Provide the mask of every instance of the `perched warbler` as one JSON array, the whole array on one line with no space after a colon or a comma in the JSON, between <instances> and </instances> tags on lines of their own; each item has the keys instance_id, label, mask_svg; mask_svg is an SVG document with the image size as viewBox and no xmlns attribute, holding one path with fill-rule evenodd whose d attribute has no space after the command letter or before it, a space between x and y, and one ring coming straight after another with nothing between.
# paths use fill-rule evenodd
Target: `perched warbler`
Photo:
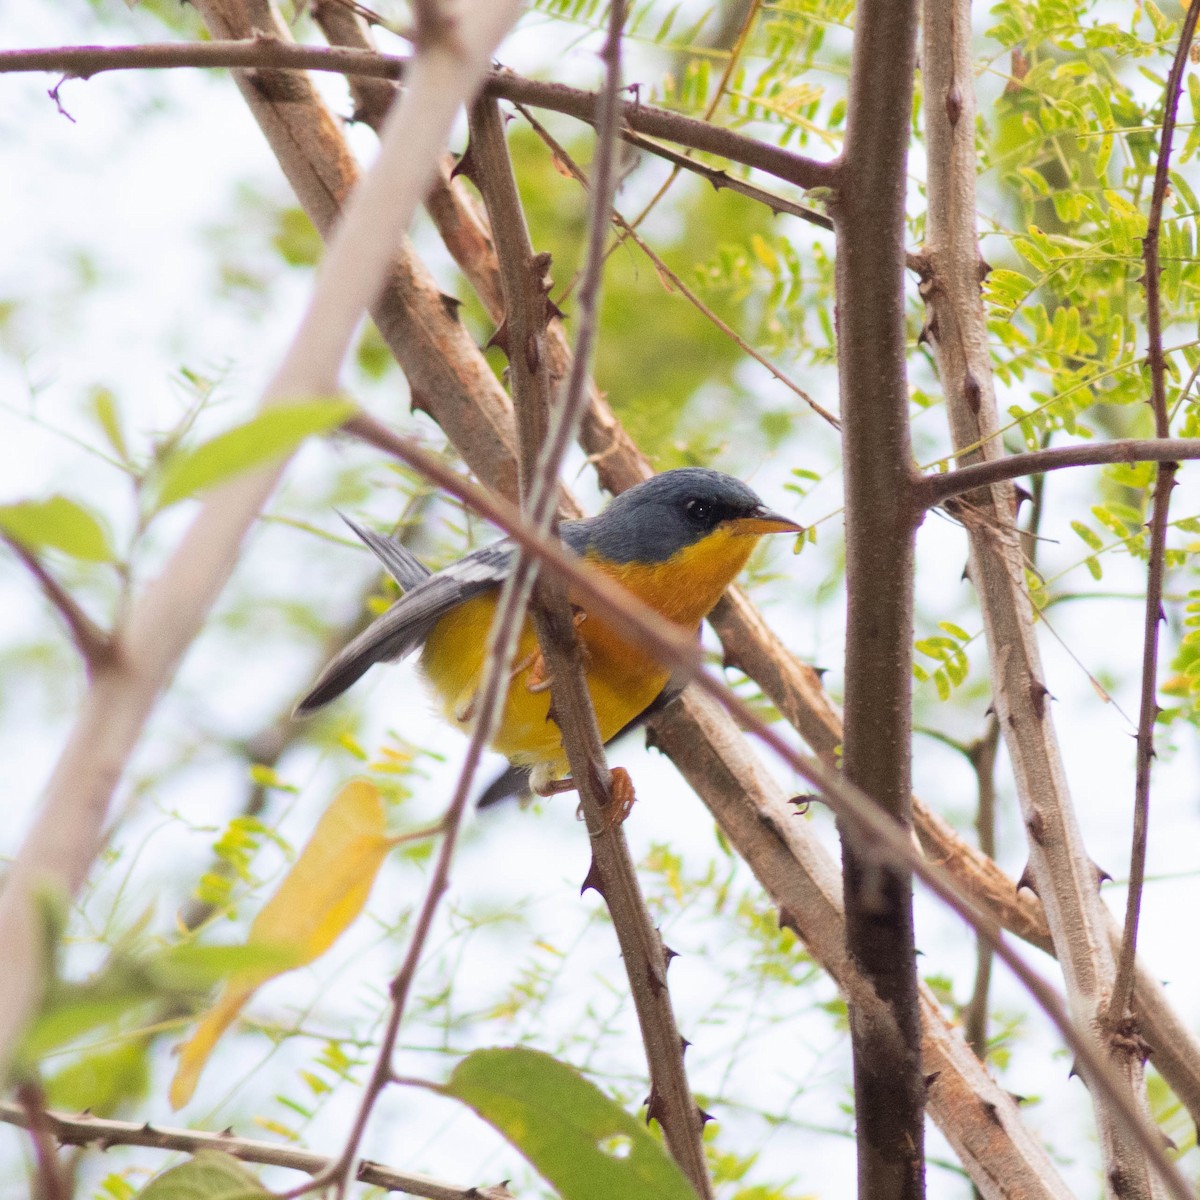
<instances>
[{"instance_id":1,"label":"perched warbler","mask_svg":"<svg viewBox=\"0 0 1200 1200\"><path fill-rule=\"evenodd\" d=\"M681 468L660 474L620 494L596 517L563 523L559 532L565 545L675 624L694 633L747 561L762 534L803 531L801 526L766 507L743 482L709 469ZM486 643L500 587L516 559L516 548L509 538L481 548L433 574L408 549L393 540L348 522L404 590L402 597L334 657L295 711L300 717L335 699L378 661L399 661L422 646L421 666L448 719L465 732L471 725L487 653ZM550 690L532 623L525 620L500 723L491 743L520 772L529 774L532 789L542 794L571 789L560 731L550 715ZM671 671L619 636L601 617L576 604L578 635L583 645L587 682L602 737L607 742L647 713L668 687ZM614 790L626 809L633 797L627 774L614 772Z\"/></svg>"}]
</instances>

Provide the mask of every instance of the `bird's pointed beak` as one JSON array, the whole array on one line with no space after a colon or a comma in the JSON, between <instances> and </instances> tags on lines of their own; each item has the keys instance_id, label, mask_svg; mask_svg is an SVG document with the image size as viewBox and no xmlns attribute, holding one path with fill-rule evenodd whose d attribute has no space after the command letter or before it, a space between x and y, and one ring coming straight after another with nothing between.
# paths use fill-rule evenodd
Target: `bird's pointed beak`
<instances>
[{"instance_id":1,"label":"bird's pointed beak","mask_svg":"<svg viewBox=\"0 0 1200 1200\"><path fill-rule=\"evenodd\" d=\"M763 505L759 505L747 515L736 520L735 527L738 533L749 534L759 536L768 534L789 532L796 534L803 534L806 528Z\"/></svg>"}]
</instances>

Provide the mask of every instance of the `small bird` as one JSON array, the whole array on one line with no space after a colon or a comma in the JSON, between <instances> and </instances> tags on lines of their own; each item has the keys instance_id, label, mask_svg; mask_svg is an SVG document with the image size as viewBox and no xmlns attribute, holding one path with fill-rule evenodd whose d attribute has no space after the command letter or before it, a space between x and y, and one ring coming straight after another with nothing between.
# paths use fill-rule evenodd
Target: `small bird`
<instances>
[{"instance_id":1,"label":"small bird","mask_svg":"<svg viewBox=\"0 0 1200 1200\"><path fill-rule=\"evenodd\" d=\"M761 536L778 532L803 533L803 526L767 508L747 484L705 468L682 468L662 473L620 494L596 517L563 523L559 533L566 546L676 625L698 635L700 624L745 564ZM514 564L518 550L509 538L481 548L433 574L405 546L347 520L348 524L377 556L405 594L334 657L294 712L302 717L336 698L377 662L400 660L422 645L421 667L450 722L469 732L486 661L488 635L501 585ZM501 721L491 743L516 769L506 788L528 771L531 790L543 795L573 789L559 729L551 716L549 683L531 620L527 618L519 641ZM601 616L575 604L577 632L583 647L587 684L605 743L639 720L669 692L670 670L618 635ZM633 789L624 771L614 771L614 798L627 812Z\"/></svg>"}]
</instances>

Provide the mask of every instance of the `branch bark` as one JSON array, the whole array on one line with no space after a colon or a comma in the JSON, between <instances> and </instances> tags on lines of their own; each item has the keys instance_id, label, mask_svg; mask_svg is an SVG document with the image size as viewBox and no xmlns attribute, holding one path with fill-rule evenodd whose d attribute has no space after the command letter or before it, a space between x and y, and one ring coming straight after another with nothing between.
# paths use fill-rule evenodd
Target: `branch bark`
<instances>
[{"instance_id":1,"label":"branch bark","mask_svg":"<svg viewBox=\"0 0 1200 1200\"><path fill-rule=\"evenodd\" d=\"M832 763L844 738L840 717L829 702L816 672L794 658L739 588L733 587L709 619L722 642L727 664L737 667L754 679L822 760ZM966 892L1012 932L1049 953L1054 953L1040 904L1029 890L1019 890L1014 881L953 831L932 809L913 797L916 828L929 857L950 870ZM446 165L429 201L431 213L458 263L498 323L504 318L499 269L486 218L458 179L451 181ZM1155 1063L1196 1120L1200 1120L1200 1043L1171 1007L1157 978L1143 967L1138 972L1138 1003L1146 1032L1155 1047ZM594 385L579 438L606 489L615 494L651 475L652 469ZM332 15L346 10L326 0L316 11L327 36L368 48L371 44L356 17L334 31L321 10L329 8ZM555 380L566 376L571 352L559 320L551 320L546 338ZM1126 446L1142 451L1156 443L1134 442L1067 448L1068 453L1113 449L1115 461L1122 461ZM356 103L369 121L381 102L378 92L372 101L365 90L355 91ZM961 469L972 472L1003 467L1026 456ZM960 478L958 471L921 482L939 483ZM1182 452L1196 449L1195 443L1175 442ZM1120 935L1110 921L1110 939Z\"/></svg>"},{"instance_id":2,"label":"branch bark","mask_svg":"<svg viewBox=\"0 0 1200 1200\"><path fill-rule=\"evenodd\" d=\"M188 68L228 68L237 71L323 71L396 80L404 79L413 62L409 58L363 53L353 50L295 45L288 34L269 23L242 33L231 26L212 43L129 46L89 46L0 51L0 74L51 71L82 80L112 70ZM836 178L836 163L824 163L712 124L637 101L620 101L620 121L634 131L729 159L803 188L827 186ZM572 116L589 124L594 121L598 94L560 84L533 80L498 67L485 78L484 93Z\"/></svg>"},{"instance_id":3,"label":"branch bark","mask_svg":"<svg viewBox=\"0 0 1200 1200\"><path fill-rule=\"evenodd\" d=\"M837 238L836 293L845 486L847 606L844 767L847 778L864 791L899 828L911 823L911 678L915 531L923 514L913 493L916 477L909 434L906 372L904 203L917 22L916 0L870 0L858 6L851 63L844 153L832 210ZM850 1012L858 1138L859 1196L866 1200L913 1200L924 1195L924 1077L920 1054L919 1013L910 874L895 863L884 864L856 841L853 828L841 826L848 947L889 1019L881 1022L873 1008L851 1001Z\"/></svg>"},{"instance_id":4,"label":"branch bark","mask_svg":"<svg viewBox=\"0 0 1200 1200\"><path fill-rule=\"evenodd\" d=\"M829 972L850 1002L890 1026L890 1012L848 954L838 866L748 745L735 723L710 699L691 688L651 723L652 743L670 756L780 910L780 923L797 933L812 957ZM923 1069L934 1079L929 1088L930 1115L952 1144L966 1170L987 1200L1050 1198L1064 1200L1071 1195L1043 1147L1029 1134L1013 1097L993 1080L925 986L919 986Z\"/></svg>"},{"instance_id":5,"label":"branch bark","mask_svg":"<svg viewBox=\"0 0 1200 1200\"><path fill-rule=\"evenodd\" d=\"M841 720L830 704L816 672L794 658L739 588L732 588L709 619L722 641L727 664L740 668L754 679L818 755L831 763L844 738ZM1045 951L1054 953L1039 901L955 833L932 809L913 797L916 827L927 854L953 872L960 885L1005 927ZM445 164L441 179L429 198L431 212L452 253L497 322L503 319L499 270L487 222L459 180L451 181ZM1138 973L1138 1001L1145 1031L1154 1047L1156 1065L1196 1119L1200 1121L1200 1042L1172 1009L1156 977L1142 966ZM580 438L604 486L615 494L649 476L653 470L593 384ZM1158 448L1155 442L1116 442L1046 451L1046 469L1055 469L1050 457L1111 453L1113 462ZM362 47L371 45L356 18L334 31L322 10L329 7L332 15L346 11L334 3L320 4L316 14L327 35ZM571 354L559 320L550 321L547 340L553 376L556 380L566 375ZM922 480L922 484L941 485L958 480L961 473L1017 467L1030 456L1014 456ZM372 101L365 91L356 91L356 101L369 121L381 102L379 92ZM1175 440L1178 453L1200 453L1194 442ZM1110 922L1110 938L1120 936Z\"/></svg>"},{"instance_id":6,"label":"branch bark","mask_svg":"<svg viewBox=\"0 0 1200 1200\"><path fill-rule=\"evenodd\" d=\"M1029 844L1028 876L1043 904L1065 978L1070 1009L1077 1024L1105 1042L1108 1061L1131 1103L1143 1105L1143 1046L1131 1035L1114 1041L1103 1019L1113 979L1114 962L1093 865L1087 855L1071 802L1051 716L1021 560L1012 487L1001 483L971 496L981 516L965 521L970 543L970 575L982 606L997 710L1015 777ZM982 447L962 456L965 462L997 458L1001 452L983 306L979 286L981 268L975 226L975 111L970 4L965 0L926 0L924 22L925 114L929 164L925 297L930 310L929 325L956 446ZM1162 1195L1162 1186L1125 1122L1114 1119L1116 1109L1083 1069L1094 1104L1108 1192L1123 1199Z\"/></svg>"},{"instance_id":7,"label":"branch bark","mask_svg":"<svg viewBox=\"0 0 1200 1200\"><path fill-rule=\"evenodd\" d=\"M1168 460L1158 465L1153 498L1144 624L1142 673L1137 740L1135 793L1130 872L1123 933L1107 1020L1115 1027L1128 1013L1133 992L1138 928L1145 873L1155 723L1159 712L1157 701L1157 664L1160 623L1165 619L1162 604L1170 498L1179 464ZM1147 308L1148 360L1151 378L1151 405L1157 438L1169 438L1170 424L1166 395L1166 363L1163 349L1159 249L1163 210L1169 183L1171 152L1184 75L1196 28L1198 13L1186 10L1180 38L1164 93L1164 119L1145 236L1143 240L1144 284Z\"/></svg>"},{"instance_id":8,"label":"branch bark","mask_svg":"<svg viewBox=\"0 0 1200 1200\"><path fill-rule=\"evenodd\" d=\"M115 1145L148 1147L178 1153L196 1153L203 1150L216 1150L247 1162L298 1170L316 1176L329 1167L332 1160L324 1156L277 1143L252 1140L228 1134L98 1118L90 1115L73 1116L48 1110L44 1114L48 1130L60 1144L105 1149ZM421 1175L409 1173L363 1159L355 1167L356 1181L428 1200L512 1200L512 1193L502 1186L460 1187ZM31 1116L19 1105L0 1101L0 1122L28 1129Z\"/></svg>"},{"instance_id":9,"label":"branch bark","mask_svg":"<svg viewBox=\"0 0 1200 1200\"><path fill-rule=\"evenodd\" d=\"M990 485L1024 477L1068 468L1121 463L1185 461L1200 458L1200 439L1163 437L1152 439L1116 439L1102 443L1055 447L1019 454L1005 455L1001 446L981 461L973 461L946 472L922 477L917 485L918 502L924 507L930 508L943 504L946 500L969 493Z\"/></svg>"},{"instance_id":10,"label":"branch bark","mask_svg":"<svg viewBox=\"0 0 1200 1200\"><path fill-rule=\"evenodd\" d=\"M1008 965L1050 1018L1098 1091L1102 1092L1125 1129L1135 1139L1176 1200L1196 1200L1180 1169L1164 1154L1160 1133L1128 1094L1090 1031L1074 1022L1055 991L1022 960L1003 937L997 923L981 911L941 867L924 859L903 829L839 771L797 752L788 740L764 722L726 686L703 669L696 642L599 571L566 552L560 542L528 522L511 503L457 475L444 462L411 439L390 432L362 414L348 422L346 428L400 459L505 531L518 546L536 556L567 582L582 603L594 608L619 636L643 649L715 701L825 798L840 821L853 825L858 842L881 864L899 864L901 869L919 876L932 892L979 934L989 939L997 956Z\"/></svg>"}]
</instances>

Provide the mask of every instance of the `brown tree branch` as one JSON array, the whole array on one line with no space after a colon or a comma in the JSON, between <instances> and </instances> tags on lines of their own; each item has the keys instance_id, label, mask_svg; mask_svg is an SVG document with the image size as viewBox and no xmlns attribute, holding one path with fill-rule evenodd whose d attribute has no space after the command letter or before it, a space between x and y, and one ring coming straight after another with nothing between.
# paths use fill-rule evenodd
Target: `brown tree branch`
<instances>
[{"instance_id":1,"label":"brown tree branch","mask_svg":"<svg viewBox=\"0 0 1200 1200\"><path fill-rule=\"evenodd\" d=\"M1146 1147L1117 1112L1145 1105L1143 1070L1144 1045L1131 1035L1115 1041L1104 1019L1114 971L1108 919L1098 894L1097 874L1085 848L1071 800L1053 724L1027 590L1011 485L999 484L972 494L972 509L964 521L970 544L970 572L984 619L997 714L1011 762L1027 834L1030 861L1024 877L1042 901L1062 969L1072 1012L1104 1046L1109 1069L1121 1081L1119 1106L1108 1089L1095 1088L1090 1065L1080 1071L1091 1092L1108 1194L1125 1198L1161 1196L1162 1186L1150 1166ZM976 230L975 102L970 0L925 0L923 65L928 156L927 270L921 288L929 309L928 323L955 446L973 448L960 454L960 462L1002 457L984 309L979 284L981 273Z\"/></svg>"},{"instance_id":2,"label":"brown tree branch","mask_svg":"<svg viewBox=\"0 0 1200 1200\"><path fill-rule=\"evenodd\" d=\"M748 0L738 23L735 36L715 90L705 106L702 117L706 122L711 121L724 96L742 55L760 11L762 0ZM660 186L631 223L633 229L638 229L667 194L682 170L690 168L692 162L689 156L678 156L668 177ZM726 9L726 22L732 20L736 11L735 6L731 5ZM625 237L619 236L608 251L609 255L620 245ZM721 31L731 35L734 29L728 25ZM825 228L833 229L830 222Z\"/></svg>"},{"instance_id":3,"label":"brown tree branch","mask_svg":"<svg viewBox=\"0 0 1200 1200\"><path fill-rule=\"evenodd\" d=\"M832 762L842 741L841 721L830 705L816 673L793 657L738 588L732 588L710 619L722 641L728 662L741 668L762 687L783 714L820 756ZM1028 890L1018 891L1013 880L959 837L935 812L914 797L914 817L927 854L953 871L961 886L1009 929L1047 952L1053 952L1040 904ZM442 236L498 323L503 318L498 267L486 222L458 180L451 183L445 170L442 185L431 194L430 206ZM1161 1072L1195 1117L1200 1121L1200 1047L1190 1029L1180 1021L1153 973L1139 968L1137 1002ZM605 487L615 494L651 475L651 467L594 386L580 437ZM552 320L547 334L554 376L564 376L571 356L559 321ZM360 26L349 33L368 46ZM968 470L990 470L994 463ZM957 477L936 475L935 481Z\"/></svg>"},{"instance_id":4,"label":"brown tree branch","mask_svg":"<svg viewBox=\"0 0 1200 1200\"><path fill-rule=\"evenodd\" d=\"M615 454L608 457L607 461L601 465L601 468L609 471L610 477L618 476L627 471L626 460L621 454ZM619 434L619 426L617 431Z\"/></svg>"},{"instance_id":5,"label":"brown tree branch","mask_svg":"<svg viewBox=\"0 0 1200 1200\"><path fill-rule=\"evenodd\" d=\"M296 45L273 29L270 34L259 32L240 38L233 32L212 43L66 47L0 51L0 73L57 71L67 77L86 79L106 71L194 67L281 71L322 71L397 80L403 79L412 59L365 53L357 50ZM837 163L823 163L705 122L636 101L620 101L621 121L634 131L710 153L765 172L802 188L829 186L836 179ZM561 113L592 124L598 95L585 90L525 78L498 67L485 79L484 93Z\"/></svg>"},{"instance_id":6,"label":"brown tree branch","mask_svg":"<svg viewBox=\"0 0 1200 1200\"><path fill-rule=\"evenodd\" d=\"M6 534L0 534L0 538L23 563L37 582L46 598L62 618L90 676L110 663L115 653L113 639L88 616L58 580L32 551L18 540Z\"/></svg>"},{"instance_id":7,"label":"brown tree branch","mask_svg":"<svg viewBox=\"0 0 1200 1200\"><path fill-rule=\"evenodd\" d=\"M632 131L623 131L622 138L630 145L671 163L678 170L695 174L710 184L715 191L728 190L762 204L776 214L791 215L826 230L833 230L833 221L824 214L766 190L730 174L697 161ZM629 224L636 229L640 221L635 218ZM610 254L615 247L609 247Z\"/></svg>"},{"instance_id":8,"label":"brown tree branch","mask_svg":"<svg viewBox=\"0 0 1200 1200\"><path fill-rule=\"evenodd\" d=\"M1133 993L1138 930L1145 875L1155 723L1159 712L1157 701L1157 667L1160 624L1165 618L1162 604L1170 498L1179 464L1168 460L1158 466L1154 488L1146 591L1140 700L1137 740L1134 807L1129 880L1122 940L1107 1017L1114 1029L1128 1012ZM1173 138L1183 82L1199 14L1186 9L1180 38L1164 92L1164 119L1143 247L1151 399L1156 436L1163 440L1171 435L1166 396L1166 364L1163 349L1159 251L1163 209L1168 188Z\"/></svg>"},{"instance_id":9,"label":"brown tree branch","mask_svg":"<svg viewBox=\"0 0 1200 1200\"><path fill-rule=\"evenodd\" d=\"M800 818L782 790L753 751L733 720L708 698L691 689L650 723L652 743L671 757L779 909L780 923L796 932L812 957L832 975L843 995L887 1024L889 1015L847 952L839 868L807 821ZM1071 1195L1043 1147L1031 1135L1012 1096L993 1080L927 988L921 984L922 1061L927 1074L935 1079L929 1090L930 1115L946 1135L972 1179L988 1200L1065 1198Z\"/></svg>"},{"instance_id":10,"label":"brown tree branch","mask_svg":"<svg viewBox=\"0 0 1200 1200\"><path fill-rule=\"evenodd\" d=\"M963 749L977 779L977 823L980 853L991 859L995 857L995 840L996 800L995 771L999 745L999 725L994 714L989 714L984 734ZM965 1036L978 1057L983 1061L987 1053L988 1009L993 955L990 947L981 939L977 947L977 965L972 994L964 1015Z\"/></svg>"},{"instance_id":11,"label":"brown tree branch","mask_svg":"<svg viewBox=\"0 0 1200 1200\"><path fill-rule=\"evenodd\" d=\"M75 1116L49 1111L43 1113L50 1133L59 1144L104 1149L117 1145L147 1147L178 1153L196 1153L203 1150L216 1150L246 1162L282 1167L318 1176L333 1161L325 1156L281 1144L241 1138L230 1134L126 1122L83 1115ZM460 1187L425 1176L403 1172L375 1162L360 1159L353 1175L358 1182L430 1200L511 1200L511 1194L504 1186ZM0 1101L0 1122L28 1129L30 1116L18 1105Z\"/></svg>"},{"instance_id":12,"label":"brown tree branch","mask_svg":"<svg viewBox=\"0 0 1200 1200\"><path fill-rule=\"evenodd\" d=\"M828 699L816 671L796 659L741 592L732 588L709 619L722 640L727 663L751 677L822 761L835 764L843 738L842 721ZM953 874L960 888L1005 928L1048 954L1055 954L1042 905L1028 888L1022 888L990 859L956 833L935 810L914 795L912 802L915 829L927 856ZM1196 1121L1200 1123L1200 1041L1171 1005L1157 976L1140 963L1137 974L1136 1002L1141 1028L1153 1048L1155 1065ZM1108 939L1115 951L1122 933L1105 907L1103 911Z\"/></svg>"},{"instance_id":13,"label":"brown tree branch","mask_svg":"<svg viewBox=\"0 0 1200 1200\"><path fill-rule=\"evenodd\" d=\"M842 167L831 209L837 237L836 291L845 495L847 609L843 762L846 777L869 796L898 831L911 824L911 701L915 532L924 512L915 501L916 472L910 442L906 372L904 200L917 29L917 0L865 0L856 11ZM910 874L896 863L885 864L857 839L854 826L841 825L848 948L890 1015L882 1024L869 1011L850 1003L858 1158L858 1195L864 1200L917 1200L924 1195L924 1077L920 1053L920 1024Z\"/></svg>"},{"instance_id":14,"label":"brown tree branch","mask_svg":"<svg viewBox=\"0 0 1200 1200\"><path fill-rule=\"evenodd\" d=\"M954 497L997 483L1067 468L1121 463L1185 461L1200 458L1200 439L1165 438L1150 439L1116 439L1099 443L1055 447L1012 455L1000 454L985 461L975 461L946 472L923 476L916 486L918 502L926 508L935 507Z\"/></svg>"}]
</instances>

